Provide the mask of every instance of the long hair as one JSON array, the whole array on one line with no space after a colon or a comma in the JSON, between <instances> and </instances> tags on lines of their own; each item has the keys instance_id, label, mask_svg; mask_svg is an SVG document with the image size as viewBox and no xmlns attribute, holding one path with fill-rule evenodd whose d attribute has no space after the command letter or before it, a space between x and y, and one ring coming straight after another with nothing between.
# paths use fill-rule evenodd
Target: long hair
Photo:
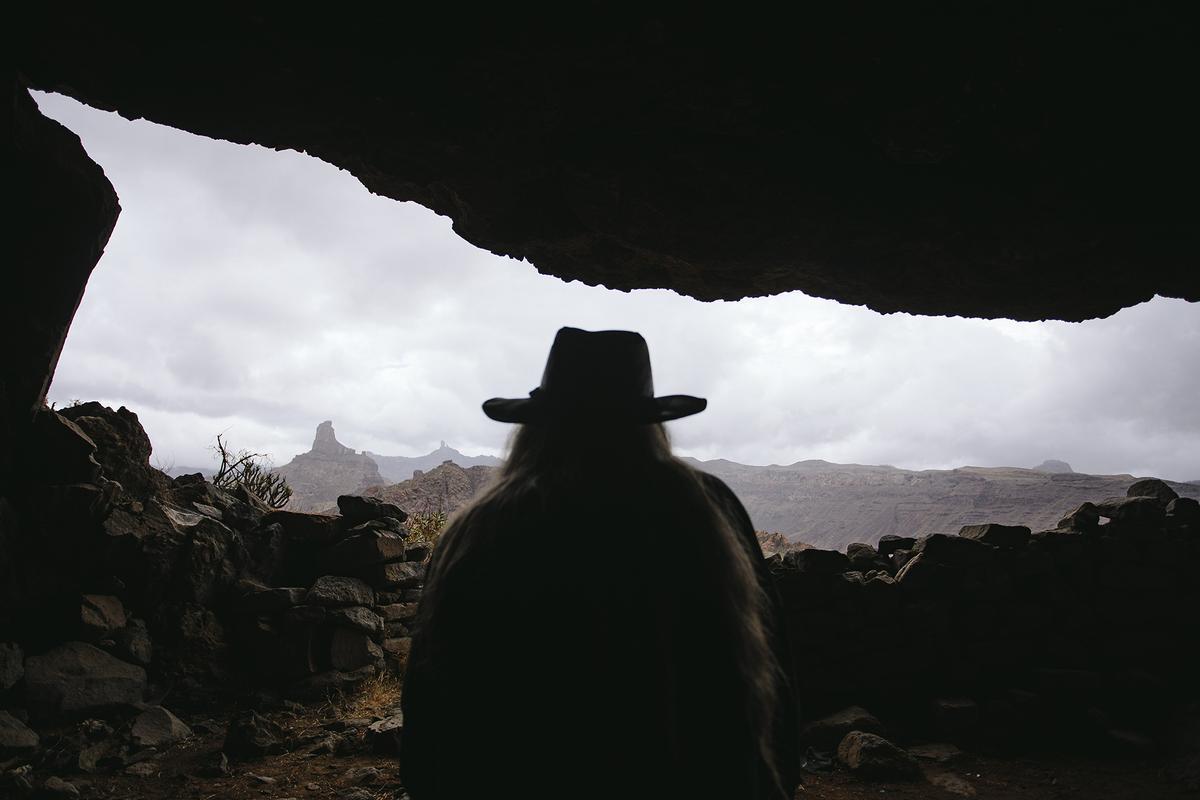
<instances>
[{"instance_id":1,"label":"long hair","mask_svg":"<svg viewBox=\"0 0 1200 800\"><path fill-rule=\"evenodd\" d=\"M419 636L437 638L438 612L446 586L457 565L481 548L490 547L519 525L496 524L496 520L512 520L531 509L544 508L556 499L601 496L619 504L622 497L645 495L647 485L668 495L660 499L667 508L684 510L677 524L654 526L654 535L670 537L657 552L686 549L702 573L695 578L708 582L705 590L718 600L718 618L707 621L715 640L729 644L735 668L745 688L745 722L771 783L780 786L773 749L772 732L779 687L779 668L767 638L767 598L757 580L751 554L697 472L672 454L668 437L662 424L634 425L575 423L568 420L518 426L510 438L507 457L489 487L451 517L437 544L427 573L417 625Z\"/></svg>"}]
</instances>

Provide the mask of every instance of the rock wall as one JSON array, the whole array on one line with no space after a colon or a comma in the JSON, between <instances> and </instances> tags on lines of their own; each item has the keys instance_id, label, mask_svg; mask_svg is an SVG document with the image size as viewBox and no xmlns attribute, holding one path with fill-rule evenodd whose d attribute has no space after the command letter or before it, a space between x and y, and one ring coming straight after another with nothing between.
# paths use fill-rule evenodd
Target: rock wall
<instances>
[{"instance_id":1,"label":"rock wall","mask_svg":"<svg viewBox=\"0 0 1200 800\"><path fill-rule=\"evenodd\" d=\"M797 681L807 716L817 716L851 703L866 706L899 729L948 736L990 736L999 741L1120 745L1160 736L1194 690L1194 676L1200 673L1200 584L1193 575L1200 560L1200 504L1189 498L1177 498L1167 485L1153 480L1134 483L1127 495L1082 505L1052 530L1034 532L1019 526L971 525L954 535L936 534L915 539L885 536L878 546L851 545L847 553L806 549L769 558L783 598L796 655Z\"/></svg>"},{"instance_id":2,"label":"rock wall","mask_svg":"<svg viewBox=\"0 0 1200 800\"><path fill-rule=\"evenodd\" d=\"M414 616L428 547L406 543L405 512L379 500L341 497L339 516L272 510L246 490L222 491L196 474L171 479L149 465L150 445L134 413L89 402L60 413L44 408L34 422L36 451L45 457L26 466L21 491L0 499L0 671L6 675L0 705L40 722L131 704L152 687L172 686L173 697L198 700L261 687L285 696L311 697L332 688L352 686L391 667L401 668L408 648L407 624ZM75 698L80 680L88 691Z\"/></svg>"},{"instance_id":3,"label":"rock wall","mask_svg":"<svg viewBox=\"0 0 1200 800\"><path fill-rule=\"evenodd\" d=\"M100 167L88 157L78 137L60 124L41 115L18 75L8 70L2 71L5 101L0 123L5 130L11 168L6 184L10 196L4 270L0 271L0 336L4 350L4 369L0 379L0 486L7 484L24 448L27 429L50 384L70 324L91 273L101 255L116 222L120 209L115 192Z\"/></svg>"},{"instance_id":4,"label":"rock wall","mask_svg":"<svg viewBox=\"0 0 1200 800\"><path fill-rule=\"evenodd\" d=\"M272 510L247 491L222 492L196 474L171 479L149 466L149 445L133 413L88 403L60 413L42 410L32 426L45 459L28 464L21 492L0 499L0 752L27 752L47 725L82 717L126 720L148 712L142 702L169 689L173 703L213 703L257 692L290 699L318 699L387 671L400 674L407 655L429 549L406 536L405 511L378 498L343 496L336 516ZM1194 674L1200 674L1200 583L1192 576L1200 559L1200 504L1154 479L1129 486L1127 495L1083 504L1049 531L990 524L964 526L958 534L883 538L877 545L853 544L844 552L808 549L769 556L795 649L795 682L808 720L849 705L867 706L898 741L924 737L1138 750L1155 746L1194 691ZM806 734L814 746L835 745L836 717ZM101 755L109 760L136 757L136 742ZM146 724L171 730L169 711L160 708Z\"/></svg>"}]
</instances>

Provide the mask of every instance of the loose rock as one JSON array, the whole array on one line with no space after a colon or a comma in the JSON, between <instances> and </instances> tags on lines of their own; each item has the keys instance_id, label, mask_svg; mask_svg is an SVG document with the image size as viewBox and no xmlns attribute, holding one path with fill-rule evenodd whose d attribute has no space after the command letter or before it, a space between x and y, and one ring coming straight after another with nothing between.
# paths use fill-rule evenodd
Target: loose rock
<instances>
[{"instance_id":1,"label":"loose rock","mask_svg":"<svg viewBox=\"0 0 1200 800\"><path fill-rule=\"evenodd\" d=\"M134 742L143 747L163 748L192 736L192 730L168 710L160 706L155 706L138 715L133 724L131 733Z\"/></svg>"},{"instance_id":2,"label":"loose rock","mask_svg":"<svg viewBox=\"0 0 1200 800\"><path fill-rule=\"evenodd\" d=\"M310 604L329 606L374 606L374 593L370 586L358 579L348 577L327 575L319 578L309 590L305 601Z\"/></svg>"},{"instance_id":3,"label":"loose rock","mask_svg":"<svg viewBox=\"0 0 1200 800\"><path fill-rule=\"evenodd\" d=\"M341 495L337 500L338 508L344 520L352 526L386 517L391 517L404 522L407 518L407 514L397 506L383 501L377 498L348 495Z\"/></svg>"},{"instance_id":4,"label":"loose rock","mask_svg":"<svg viewBox=\"0 0 1200 800\"><path fill-rule=\"evenodd\" d=\"M138 702L142 700L146 685L146 673L142 668L119 660L92 645L80 642L69 642L39 656L32 656L27 659L25 680L30 709L37 717L49 717Z\"/></svg>"},{"instance_id":5,"label":"loose rock","mask_svg":"<svg viewBox=\"0 0 1200 800\"><path fill-rule=\"evenodd\" d=\"M0 755L5 757L33 750L38 746L40 740L38 734L7 711L0 710Z\"/></svg>"},{"instance_id":6,"label":"loose rock","mask_svg":"<svg viewBox=\"0 0 1200 800\"><path fill-rule=\"evenodd\" d=\"M852 731L860 731L881 734L886 733L884 725L866 710L857 706L852 706L810 723L801 731L801 737L804 742L821 749L832 750Z\"/></svg>"},{"instance_id":7,"label":"loose rock","mask_svg":"<svg viewBox=\"0 0 1200 800\"><path fill-rule=\"evenodd\" d=\"M7 690L16 684L24 675L24 654L20 646L15 643L0 643L0 691Z\"/></svg>"},{"instance_id":8,"label":"loose rock","mask_svg":"<svg viewBox=\"0 0 1200 800\"><path fill-rule=\"evenodd\" d=\"M852 731L843 738L837 749L838 759L852 771L866 778L882 780L914 780L921 777L921 770L915 759L906 752L880 736L860 731Z\"/></svg>"}]
</instances>

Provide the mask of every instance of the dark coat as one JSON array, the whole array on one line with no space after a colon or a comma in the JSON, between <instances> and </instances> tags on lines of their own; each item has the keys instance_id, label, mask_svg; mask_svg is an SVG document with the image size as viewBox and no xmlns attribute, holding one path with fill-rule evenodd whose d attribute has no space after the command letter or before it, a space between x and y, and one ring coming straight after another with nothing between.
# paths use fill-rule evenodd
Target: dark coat
<instances>
[{"instance_id":1,"label":"dark coat","mask_svg":"<svg viewBox=\"0 0 1200 800\"><path fill-rule=\"evenodd\" d=\"M782 796L767 777L744 716L744 688L728 648L714 636L712 621L723 609L703 577L705 567L679 537L656 534L688 517L685 509L674 508L650 485L608 499L585 493L553 500L533 496L488 522L494 529L481 546L445 573L436 633L415 632L403 694L402 780L414 800L496 797L533 798L777 798ZM709 490L742 538L770 600L772 644L786 674L791 675L791 657L778 615L779 603L748 516L734 495L718 478L704 476ZM776 758L787 798L798 783L795 700L787 682L778 707Z\"/></svg>"}]
</instances>

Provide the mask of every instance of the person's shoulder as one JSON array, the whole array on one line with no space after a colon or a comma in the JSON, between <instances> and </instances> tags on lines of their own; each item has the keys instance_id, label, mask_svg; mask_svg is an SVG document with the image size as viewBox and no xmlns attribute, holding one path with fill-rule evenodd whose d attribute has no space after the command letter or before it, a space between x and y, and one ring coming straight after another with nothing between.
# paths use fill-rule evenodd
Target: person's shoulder
<instances>
[{"instance_id":1,"label":"person's shoulder","mask_svg":"<svg viewBox=\"0 0 1200 800\"><path fill-rule=\"evenodd\" d=\"M715 475L695 468L691 468L701 481L707 490L712 494L722 499L731 498L736 500L735 494L724 481Z\"/></svg>"}]
</instances>

